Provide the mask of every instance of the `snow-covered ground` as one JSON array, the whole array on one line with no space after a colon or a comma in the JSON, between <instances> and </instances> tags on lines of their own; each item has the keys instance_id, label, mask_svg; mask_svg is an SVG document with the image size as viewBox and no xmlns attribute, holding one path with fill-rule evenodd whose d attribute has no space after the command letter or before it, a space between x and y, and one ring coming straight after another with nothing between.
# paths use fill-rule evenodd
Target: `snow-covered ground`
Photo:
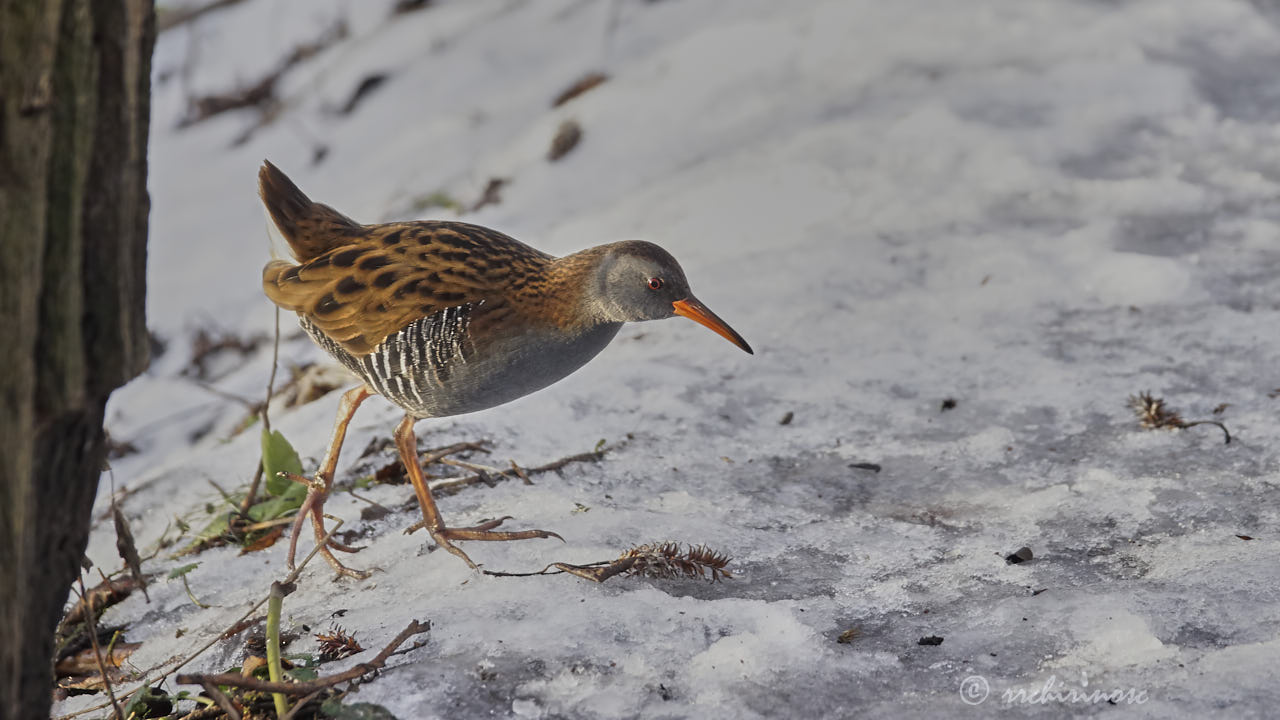
<instances>
[{"instance_id":1,"label":"snow-covered ground","mask_svg":"<svg viewBox=\"0 0 1280 720\"><path fill-rule=\"evenodd\" d=\"M499 203L462 215L557 254L627 237L658 241L680 259L697 294L755 345L751 357L684 319L629 327L589 366L550 389L488 412L418 424L424 448L483 438L497 463L533 465L591 449L600 438L619 445L604 461L443 498L441 511L455 524L510 513L513 527L552 528L567 540L469 545L486 568L514 571L611 558L632 544L664 539L706 544L733 556L733 581L485 577L403 529L419 517L409 509L366 524L359 499L338 493L327 509L368 534L352 565L380 569L370 580L331 582L328 566L313 562L284 606L291 626L327 627L335 610L372 654L413 618L432 621L429 645L400 656L353 700L383 704L400 718L525 717L593 718L920 717L1107 715L1172 718L1269 716L1280 697L1272 679L1280 656L1280 399L1269 393L1280 384L1280 5L1274 2L997 0L443 1L394 17L388 0L248 0L163 33L157 42L152 124L149 324L168 347L147 373L114 396L107 417L112 436L140 450L113 463L114 482L144 552L178 515L200 524L218 492L246 486L258 454L257 429L231 437L246 408L184 376L197 329L269 334L274 312L258 286L269 243L254 184L257 164L270 157L313 196L364 222L457 214L414 202L438 192L472 205L491 177L507 178ZM286 572L284 542L259 554L210 549L188 578L203 610L172 580L109 610L106 621L127 624L139 671L188 653L224 629ZM256 110L229 112L179 130L190 98L250 85L342 20L348 36L285 72L276 89L283 106L264 127ZM337 480L394 460L391 449L360 461L360 450L391 433L400 411L376 398L357 414ZM314 469L337 408L337 393L272 418ZM220 357L207 382L220 393L260 400L271 368L269 342L244 358ZM1143 389L1231 429L1141 430L1125 399ZM556 128L568 118L582 125L582 142L558 163L545 158ZM283 364L324 359L286 316ZM609 81L554 110L550 100L590 70L608 73ZM111 522L96 526L89 556L102 567L117 567ZM192 669L218 671L240 661L238 640L201 655ZM1034 692L1048 685L1059 692L1130 691L1115 707ZM395 508L412 498L408 485L376 485L362 495ZM339 112L364 78L386 76L350 113ZM145 566L160 577L185 561L162 555ZM1005 563L1023 545L1033 561Z\"/></svg>"}]
</instances>

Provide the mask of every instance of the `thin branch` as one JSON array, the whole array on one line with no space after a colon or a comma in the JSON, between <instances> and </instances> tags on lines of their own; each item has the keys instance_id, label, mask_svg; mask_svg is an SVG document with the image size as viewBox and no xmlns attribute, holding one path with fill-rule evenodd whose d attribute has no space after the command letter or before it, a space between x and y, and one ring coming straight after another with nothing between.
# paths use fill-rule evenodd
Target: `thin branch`
<instances>
[{"instance_id":1,"label":"thin branch","mask_svg":"<svg viewBox=\"0 0 1280 720\"><path fill-rule=\"evenodd\" d=\"M455 494L464 488L475 484L486 483L499 479L521 479L527 482L529 474L540 473L558 470L570 464L580 462L597 462L603 458L605 453L614 448L606 448L599 451L592 451L569 456L539 466L501 470L496 469L458 478L445 479L431 485L429 490L436 496Z\"/></svg>"},{"instance_id":2,"label":"thin branch","mask_svg":"<svg viewBox=\"0 0 1280 720\"><path fill-rule=\"evenodd\" d=\"M345 671L315 680L290 683L264 681L234 673L208 674L186 674L176 676L175 681L181 684L201 684L207 687L211 684L248 689L271 693L283 693L293 695L306 695L348 681L354 680L384 667L387 660L403 642L413 636L427 632L430 628L430 623L421 623L414 620L381 651L377 656L367 663L360 663Z\"/></svg>"},{"instance_id":3,"label":"thin branch","mask_svg":"<svg viewBox=\"0 0 1280 720\"><path fill-rule=\"evenodd\" d=\"M524 469L518 465L514 459L509 459L511 470L515 472L518 477L523 481L525 485L532 485L533 483Z\"/></svg>"},{"instance_id":4,"label":"thin branch","mask_svg":"<svg viewBox=\"0 0 1280 720\"><path fill-rule=\"evenodd\" d=\"M275 309L274 337L273 343L272 366L268 382L266 398L262 406L262 414L264 426L269 433L271 429L269 415L269 404L273 395L273 391L278 365L280 337L280 310L278 306Z\"/></svg>"},{"instance_id":5,"label":"thin branch","mask_svg":"<svg viewBox=\"0 0 1280 720\"><path fill-rule=\"evenodd\" d=\"M82 576L78 576L79 593L82 599L87 605L87 611L85 615L86 626L101 676L112 707L118 720L124 720L125 717L114 692L98 641L96 619L91 596L87 595Z\"/></svg>"},{"instance_id":6,"label":"thin branch","mask_svg":"<svg viewBox=\"0 0 1280 720\"><path fill-rule=\"evenodd\" d=\"M424 456L419 456L419 464L424 467L438 461L441 461L450 455L467 450L486 453L491 452L481 444L472 442L461 442L434 450Z\"/></svg>"},{"instance_id":7,"label":"thin branch","mask_svg":"<svg viewBox=\"0 0 1280 720\"><path fill-rule=\"evenodd\" d=\"M272 429L269 416L269 406L274 393L274 387L279 361L280 329L280 309L275 307L272 364L266 390L266 396L260 407L260 413L265 431L270 433ZM263 476L263 459L260 455L253 479L247 493L240 506L241 513L246 514L255 502L256 498Z\"/></svg>"},{"instance_id":8,"label":"thin branch","mask_svg":"<svg viewBox=\"0 0 1280 720\"><path fill-rule=\"evenodd\" d=\"M242 716L235 707L227 696L218 688L216 684L209 682L202 683L206 692L228 716L232 720L242 720Z\"/></svg>"},{"instance_id":9,"label":"thin branch","mask_svg":"<svg viewBox=\"0 0 1280 720\"><path fill-rule=\"evenodd\" d=\"M229 401L237 403L246 407L251 413L258 411L258 404L252 401L230 392L222 390L203 380L193 380L195 385L208 392Z\"/></svg>"},{"instance_id":10,"label":"thin branch","mask_svg":"<svg viewBox=\"0 0 1280 720\"><path fill-rule=\"evenodd\" d=\"M263 460L260 454L258 460L254 475L248 490L240 505L240 511L242 515L247 515L251 507L255 504L258 491L264 474L263 467Z\"/></svg>"},{"instance_id":11,"label":"thin branch","mask_svg":"<svg viewBox=\"0 0 1280 720\"><path fill-rule=\"evenodd\" d=\"M1232 437L1226 427L1222 422L1210 420L1199 420L1195 421L1185 422L1182 426L1183 428L1187 428L1203 424L1209 424L1218 426L1224 433L1225 439L1224 444L1230 444Z\"/></svg>"},{"instance_id":12,"label":"thin branch","mask_svg":"<svg viewBox=\"0 0 1280 720\"><path fill-rule=\"evenodd\" d=\"M313 699L325 692L325 689L319 689L299 700L290 711L279 720L291 720L297 716Z\"/></svg>"}]
</instances>

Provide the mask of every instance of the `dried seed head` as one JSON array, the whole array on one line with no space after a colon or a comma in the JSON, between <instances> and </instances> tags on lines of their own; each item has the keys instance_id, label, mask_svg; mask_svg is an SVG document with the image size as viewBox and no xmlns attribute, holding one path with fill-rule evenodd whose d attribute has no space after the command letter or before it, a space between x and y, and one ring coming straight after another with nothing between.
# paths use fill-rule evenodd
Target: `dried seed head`
<instances>
[{"instance_id":1,"label":"dried seed head","mask_svg":"<svg viewBox=\"0 0 1280 720\"><path fill-rule=\"evenodd\" d=\"M320 646L319 657L321 661L327 662L344 658L363 651L364 649L357 641L340 626L334 625L329 633L316 633L315 637Z\"/></svg>"},{"instance_id":2,"label":"dried seed head","mask_svg":"<svg viewBox=\"0 0 1280 720\"><path fill-rule=\"evenodd\" d=\"M1129 404L1138 418L1142 427L1151 429L1166 428L1186 428L1186 423L1177 412L1166 406L1162 398L1156 397L1145 391L1129 397Z\"/></svg>"},{"instance_id":3,"label":"dried seed head","mask_svg":"<svg viewBox=\"0 0 1280 720\"><path fill-rule=\"evenodd\" d=\"M1229 444L1231 440L1231 435L1223 423L1213 420L1205 420L1185 421L1177 412L1166 406L1163 399L1152 396L1149 392L1143 392L1129 397L1129 405L1137 416L1142 427L1152 429L1164 428L1179 429L1189 428L1198 425L1214 425L1220 428L1224 433L1225 443ZM1226 403L1214 410L1215 414L1226 407Z\"/></svg>"},{"instance_id":4,"label":"dried seed head","mask_svg":"<svg viewBox=\"0 0 1280 720\"><path fill-rule=\"evenodd\" d=\"M707 577L709 571L711 582L719 581L721 577L732 578L731 572L724 569L731 559L703 545L695 546L689 545L686 552L681 553L679 544L674 542L638 545L624 553L612 564L628 566L622 571L628 575L658 578L689 577Z\"/></svg>"}]
</instances>

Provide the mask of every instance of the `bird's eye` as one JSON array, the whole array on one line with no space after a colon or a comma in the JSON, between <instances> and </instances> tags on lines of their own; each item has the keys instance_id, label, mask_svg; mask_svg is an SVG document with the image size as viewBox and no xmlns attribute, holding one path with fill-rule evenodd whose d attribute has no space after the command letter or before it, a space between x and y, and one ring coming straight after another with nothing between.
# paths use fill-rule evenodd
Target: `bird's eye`
<instances>
[{"instance_id":1,"label":"bird's eye","mask_svg":"<svg viewBox=\"0 0 1280 720\"><path fill-rule=\"evenodd\" d=\"M653 277L648 279L648 287L652 290L660 290L663 286L663 280L657 277Z\"/></svg>"}]
</instances>

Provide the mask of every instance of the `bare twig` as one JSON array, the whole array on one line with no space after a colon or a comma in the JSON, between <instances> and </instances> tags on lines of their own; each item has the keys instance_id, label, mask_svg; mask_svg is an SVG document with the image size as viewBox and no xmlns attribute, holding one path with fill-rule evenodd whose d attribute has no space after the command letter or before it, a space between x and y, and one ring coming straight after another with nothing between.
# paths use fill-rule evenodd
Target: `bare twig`
<instances>
[{"instance_id":1,"label":"bare twig","mask_svg":"<svg viewBox=\"0 0 1280 720\"><path fill-rule=\"evenodd\" d=\"M599 451L594 451L568 456L539 466L524 468L516 467L512 469L478 472L472 475L456 478L445 479L431 485L430 489L433 495L438 496L454 494L466 487L488 481L518 478L527 481L529 474L540 473L558 470L570 464L578 462L599 462L611 448L606 448Z\"/></svg>"},{"instance_id":2,"label":"bare twig","mask_svg":"<svg viewBox=\"0 0 1280 720\"><path fill-rule=\"evenodd\" d=\"M278 365L280 337L280 307L275 307L272 366L268 381L265 401L262 405L262 417L265 429L270 432L271 428L269 416L269 404L272 398Z\"/></svg>"},{"instance_id":3,"label":"bare twig","mask_svg":"<svg viewBox=\"0 0 1280 720\"><path fill-rule=\"evenodd\" d=\"M514 459L509 459L511 470L515 472L518 477L527 485L531 485L533 484L526 471L518 465Z\"/></svg>"},{"instance_id":4,"label":"bare twig","mask_svg":"<svg viewBox=\"0 0 1280 720\"><path fill-rule=\"evenodd\" d=\"M470 470L478 474L497 473L503 473L503 469L485 465L452 458L442 458L438 461L443 464Z\"/></svg>"},{"instance_id":5,"label":"bare twig","mask_svg":"<svg viewBox=\"0 0 1280 720\"><path fill-rule=\"evenodd\" d=\"M219 689L215 683L209 682L203 682L202 684L206 692L228 716L232 720L242 720L242 716L232 703L230 699Z\"/></svg>"},{"instance_id":6,"label":"bare twig","mask_svg":"<svg viewBox=\"0 0 1280 720\"><path fill-rule=\"evenodd\" d=\"M208 674L190 674L178 675L175 679L177 683L186 684L221 685L248 689L271 693L283 693L293 695L306 695L348 681L357 679L367 674L383 668L387 660L404 641L413 636L427 632L430 628L430 623L421 623L414 620L382 650L377 656L367 663L360 663L345 671L315 680L291 683L264 681L234 673Z\"/></svg>"},{"instance_id":7,"label":"bare twig","mask_svg":"<svg viewBox=\"0 0 1280 720\"><path fill-rule=\"evenodd\" d=\"M468 450L477 452L488 453L489 451L483 444L471 442L461 442L455 444L433 450L425 455L419 457L419 464L424 467L433 463L441 461L450 455Z\"/></svg>"},{"instance_id":8,"label":"bare twig","mask_svg":"<svg viewBox=\"0 0 1280 720\"><path fill-rule=\"evenodd\" d=\"M1188 428L1198 425L1205 424L1214 425L1220 428L1224 433L1225 439L1224 444L1230 444L1232 437L1226 427L1222 422L1210 420L1199 420L1187 422L1181 427Z\"/></svg>"},{"instance_id":9,"label":"bare twig","mask_svg":"<svg viewBox=\"0 0 1280 720\"><path fill-rule=\"evenodd\" d=\"M269 529L290 524L294 521L294 517L290 516L286 516L275 519L246 524L240 529L246 533Z\"/></svg>"},{"instance_id":10,"label":"bare twig","mask_svg":"<svg viewBox=\"0 0 1280 720\"><path fill-rule=\"evenodd\" d=\"M114 692L98 641L96 619L91 597L87 595L82 576L77 576L80 597L87 605L87 611L85 615L86 627L94 652L98 668L103 681L103 685L118 720L125 720L125 717Z\"/></svg>"},{"instance_id":11,"label":"bare twig","mask_svg":"<svg viewBox=\"0 0 1280 720\"><path fill-rule=\"evenodd\" d=\"M299 700L280 720L292 720L309 703L318 696L325 692L325 689L319 689Z\"/></svg>"},{"instance_id":12,"label":"bare twig","mask_svg":"<svg viewBox=\"0 0 1280 720\"><path fill-rule=\"evenodd\" d=\"M274 388L278 365L280 338L280 309L275 307L272 364L266 390L266 397L260 405L260 413L265 431L270 433L272 429L269 416L269 406L273 396ZM240 506L241 513L245 515L255 502L263 475L263 464L264 458L260 456L248 491Z\"/></svg>"},{"instance_id":13,"label":"bare twig","mask_svg":"<svg viewBox=\"0 0 1280 720\"><path fill-rule=\"evenodd\" d=\"M386 513L391 513L390 509L371 499L362 496L358 494L353 490L351 490L346 493L356 499L364 502L377 509Z\"/></svg>"},{"instance_id":14,"label":"bare twig","mask_svg":"<svg viewBox=\"0 0 1280 720\"><path fill-rule=\"evenodd\" d=\"M257 412L258 408L258 404L248 399L227 391L220 389L206 381L196 379L194 384L209 393L215 395L224 399L241 405L248 409L250 413Z\"/></svg>"},{"instance_id":15,"label":"bare twig","mask_svg":"<svg viewBox=\"0 0 1280 720\"><path fill-rule=\"evenodd\" d=\"M259 456L253 478L246 494L239 507L241 514L247 514L250 508L255 504L257 495L263 476L263 458ZM265 415L265 409L263 414Z\"/></svg>"}]
</instances>

